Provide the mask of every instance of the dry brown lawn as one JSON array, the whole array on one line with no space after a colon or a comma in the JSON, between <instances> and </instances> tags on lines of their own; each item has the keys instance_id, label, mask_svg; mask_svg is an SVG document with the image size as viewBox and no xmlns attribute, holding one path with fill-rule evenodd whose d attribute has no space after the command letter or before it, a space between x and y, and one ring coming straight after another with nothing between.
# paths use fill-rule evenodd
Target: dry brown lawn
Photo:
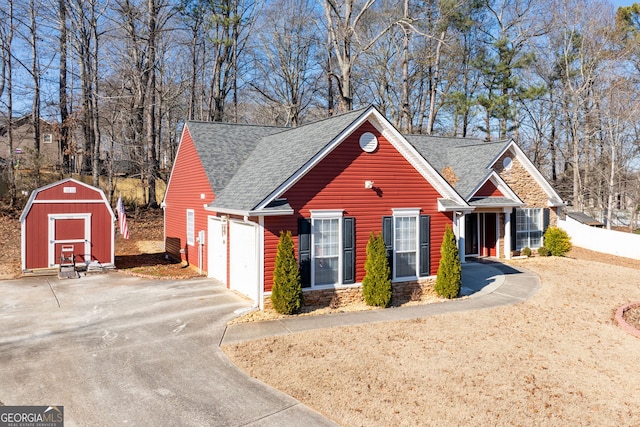
<instances>
[{"instance_id":1,"label":"dry brown lawn","mask_svg":"<svg viewBox=\"0 0 640 427\"><path fill-rule=\"evenodd\" d=\"M416 320L327 329L263 339L222 348L232 361L254 377L292 396L342 425L349 426L484 425L564 426L569 425L614 426L640 426L640 340L620 329L612 320L614 311L623 304L640 300L640 270L622 266L638 267L637 263L622 259L614 260L615 265L597 262L580 258L532 258L512 263L536 273L541 279L541 289L531 299L515 305L462 313L451 313Z\"/></svg>"}]
</instances>

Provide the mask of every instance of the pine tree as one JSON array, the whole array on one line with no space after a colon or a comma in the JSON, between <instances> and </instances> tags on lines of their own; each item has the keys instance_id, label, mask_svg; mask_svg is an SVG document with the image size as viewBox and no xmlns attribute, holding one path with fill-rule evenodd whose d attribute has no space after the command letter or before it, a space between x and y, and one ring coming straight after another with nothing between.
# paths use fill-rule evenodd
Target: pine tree
<instances>
[{"instance_id":1,"label":"pine tree","mask_svg":"<svg viewBox=\"0 0 640 427\"><path fill-rule=\"evenodd\" d=\"M462 279L462 270L455 235L450 225L447 224L441 248L441 257L436 279L435 290L438 295L451 299L457 297L460 291Z\"/></svg>"},{"instance_id":2,"label":"pine tree","mask_svg":"<svg viewBox=\"0 0 640 427\"><path fill-rule=\"evenodd\" d=\"M367 305L373 306L386 307L390 304L392 295L392 288L390 276L390 269L387 257L384 241L382 236L371 232L369 240L366 249L365 274L362 284L363 296Z\"/></svg>"},{"instance_id":3,"label":"pine tree","mask_svg":"<svg viewBox=\"0 0 640 427\"><path fill-rule=\"evenodd\" d=\"M301 280L297 262L294 253L294 246L290 231L285 232L281 231L276 256L273 277L273 283L271 299L274 309L281 314L294 314L298 312L302 306L303 300Z\"/></svg>"}]
</instances>

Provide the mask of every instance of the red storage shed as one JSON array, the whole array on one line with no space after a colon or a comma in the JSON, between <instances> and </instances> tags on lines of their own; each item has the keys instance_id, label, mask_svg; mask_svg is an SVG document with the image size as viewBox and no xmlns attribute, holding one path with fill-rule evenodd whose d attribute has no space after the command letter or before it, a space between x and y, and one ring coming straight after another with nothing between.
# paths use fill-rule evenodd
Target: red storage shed
<instances>
[{"instance_id":1,"label":"red storage shed","mask_svg":"<svg viewBox=\"0 0 640 427\"><path fill-rule=\"evenodd\" d=\"M102 190L76 180L68 178L40 188L33 191L20 218L22 238L21 249L23 271L45 268L59 267L64 247L66 256L71 249L76 264L83 265L98 261L103 267L112 267L114 263L114 213Z\"/></svg>"}]
</instances>

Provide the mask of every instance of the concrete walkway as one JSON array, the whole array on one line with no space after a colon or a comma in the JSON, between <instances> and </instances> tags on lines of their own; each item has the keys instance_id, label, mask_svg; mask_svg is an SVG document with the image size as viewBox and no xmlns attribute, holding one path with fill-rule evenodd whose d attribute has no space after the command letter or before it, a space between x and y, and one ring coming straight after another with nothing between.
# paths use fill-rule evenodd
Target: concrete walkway
<instances>
[{"instance_id":1,"label":"concrete walkway","mask_svg":"<svg viewBox=\"0 0 640 427\"><path fill-rule=\"evenodd\" d=\"M312 316L300 316L268 321L228 325L220 345L230 344L258 339L265 337L283 335L310 330L368 323L406 320L453 312L476 310L518 303L529 298L538 290L540 283L536 275L501 263L488 261L464 263L461 293L465 298L430 304L365 311Z\"/></svg>"}]
</instances>

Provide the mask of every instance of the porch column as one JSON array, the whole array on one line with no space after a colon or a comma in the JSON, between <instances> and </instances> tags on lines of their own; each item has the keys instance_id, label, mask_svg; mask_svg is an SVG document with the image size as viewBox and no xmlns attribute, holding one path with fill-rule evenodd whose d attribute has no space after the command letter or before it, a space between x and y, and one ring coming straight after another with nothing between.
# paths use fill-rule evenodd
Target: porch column
<instances>
[{"instance_id":1,"label":"porch column","mask_svg":"<svg viewBox=\"0 0 640 427\"><path fill-rule=\"evenodd\" d=\"M460 262L465 264L465 232L466 234L465 225L466 221L465 220L465 213L463 212L459 214L458 213L454 214L454 218L457 218L458 224L458 246Z\"/></svg>"},{"instance_id":2,"label":"porch column","mask_svg":"<svg viewBox=\"0 0 640 427\"><path fill-rule=\"evenodd\" d=\"M512 240L511 231L511 212L505 212L504 237L504 254L506 259L511 259L511 238Z\"/></svg>"}]
</instances>

